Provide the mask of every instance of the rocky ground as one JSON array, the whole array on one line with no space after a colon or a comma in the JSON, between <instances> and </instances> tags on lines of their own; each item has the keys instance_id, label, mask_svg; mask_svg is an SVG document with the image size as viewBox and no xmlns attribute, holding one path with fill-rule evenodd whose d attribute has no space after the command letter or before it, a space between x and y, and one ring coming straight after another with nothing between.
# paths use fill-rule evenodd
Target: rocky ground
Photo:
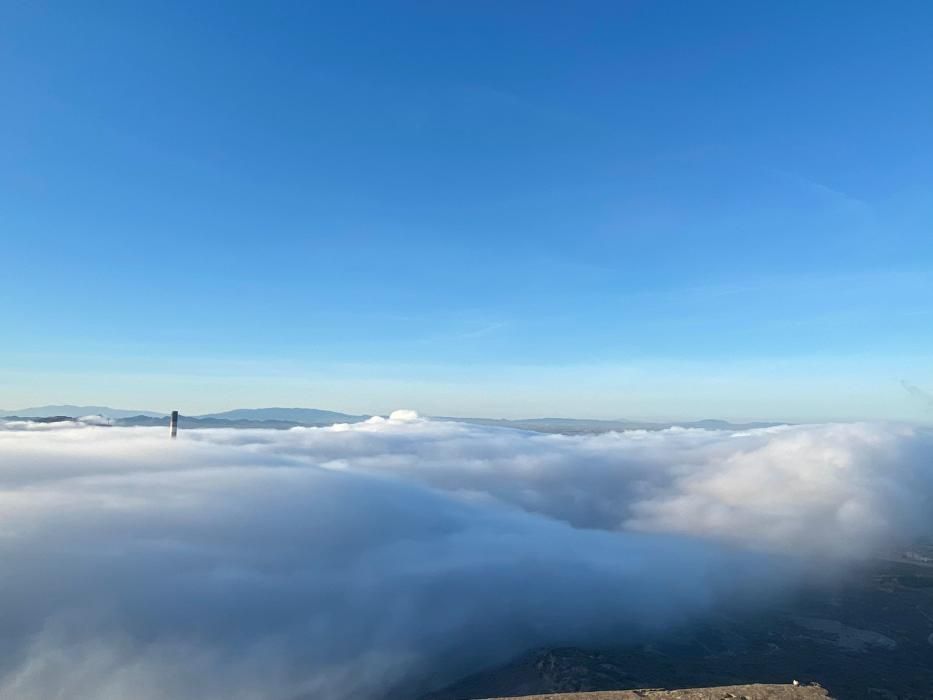
<instances>
[{"instance_id":1,"label":"rocky ground","mask_svg":"<svg viewBox=\"0 0 933 700\"><path fill-rule=\"evenodd\" d=\"M753 684L703 688L672 690L640 689L638 690L522 696L520 700L703 700L827 700L829 696L824 689L817 685L804 685L796 686L792 684L771 685ZM500 698L499 700L515 700L515 698Z\"/></svg>"}]
</instances>

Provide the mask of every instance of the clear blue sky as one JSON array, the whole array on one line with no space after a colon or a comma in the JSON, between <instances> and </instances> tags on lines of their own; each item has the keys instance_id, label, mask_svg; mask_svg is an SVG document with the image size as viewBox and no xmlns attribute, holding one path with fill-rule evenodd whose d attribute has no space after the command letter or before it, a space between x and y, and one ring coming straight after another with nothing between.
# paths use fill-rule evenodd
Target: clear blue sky
<instances>
[{"instance_id":1,"label":"clear blue sky","mask_svg":"<svg viewBox=\"0 0 933 700\"><path fill-rule=\"evenodd\" d=\"M933 4L926 2L650 2L6 2L0 10L0 267L4 297L0 359L0 407L80 401L192 412L252 405L301 405L364 412L411 406L427 413L526 416L930 419L932 402L904 390L901 380L933 392Z\"/></svg>"}]
</instances>

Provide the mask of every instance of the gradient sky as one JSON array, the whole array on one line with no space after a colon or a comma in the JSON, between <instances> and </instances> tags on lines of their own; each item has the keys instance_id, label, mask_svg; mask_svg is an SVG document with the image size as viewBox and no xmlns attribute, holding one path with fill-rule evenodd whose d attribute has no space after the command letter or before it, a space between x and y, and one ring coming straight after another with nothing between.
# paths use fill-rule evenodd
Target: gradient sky
<instances>
[{"instance_id":1,"label":"gradient sky","mask_svg":"<svg viewBox=\"0 0 933 700\"><path fill-rule=\"evenodd\" d=\"M193 413L241 406L294 405L371 412L406 406L436 415L774 418L794 420L889 418L929 421L933 413L933 297L933 4L926 2L648 2L6 2L0 9L0 273L5 300L0 328L0 408L45 403L97 403Z\"/></svg>"}]
</instances>

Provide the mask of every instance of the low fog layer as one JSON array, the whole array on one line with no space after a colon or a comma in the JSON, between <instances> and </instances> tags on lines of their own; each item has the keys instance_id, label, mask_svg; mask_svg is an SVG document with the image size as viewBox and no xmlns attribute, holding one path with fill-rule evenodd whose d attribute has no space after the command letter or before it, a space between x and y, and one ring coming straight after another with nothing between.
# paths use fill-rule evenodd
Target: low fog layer
<instances>
[{"instance_id":1,"label":"low fog layer","mask_svg":"<svg viewBox=\"0 0 933 700\"><path fill-rule=\"evenodd\" d=\"M819 565L832 571L930 528L933 440L927 431L896 425L813 425L733 433L678 429L592 436L559 436L420 419L408 411L391 418L325 428L187 431L171 442L164 429L21 423L0 424L0 583L0 696L26 698L377 698L400 683L441 683L535 644L585 643L603 635L639 637L702 615L724 601L774 596Z\"/></svg>"}]
</instances>

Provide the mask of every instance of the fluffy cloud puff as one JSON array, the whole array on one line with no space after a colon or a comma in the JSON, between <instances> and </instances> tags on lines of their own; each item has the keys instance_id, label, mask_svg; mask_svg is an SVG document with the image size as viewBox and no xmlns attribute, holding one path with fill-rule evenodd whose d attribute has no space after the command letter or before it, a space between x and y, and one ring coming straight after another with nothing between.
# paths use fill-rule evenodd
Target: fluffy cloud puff
<instances>
[{"instance_id":1,"label":"fluffy cloud puff","mask_svg":"<svg viewBox=\"0 0 933 700\"><path fill-rule=\"evenodd\" d=\"M927 526L933 444L924 430L884 425L801 426L735 433L678 430L569 437L422 420L408 411L365 423L317 429L184 431L172 442L162 429L89 427L78 423L39 429L8 424L0 436L0 605L6 632L0 640L0 696L28 698L222 698L383 697L404 686L407 695L533 645L645 634L702 614L721 600L767 595L799 574L796 559L859 557Z\"/></svg>"}]
</instances>

